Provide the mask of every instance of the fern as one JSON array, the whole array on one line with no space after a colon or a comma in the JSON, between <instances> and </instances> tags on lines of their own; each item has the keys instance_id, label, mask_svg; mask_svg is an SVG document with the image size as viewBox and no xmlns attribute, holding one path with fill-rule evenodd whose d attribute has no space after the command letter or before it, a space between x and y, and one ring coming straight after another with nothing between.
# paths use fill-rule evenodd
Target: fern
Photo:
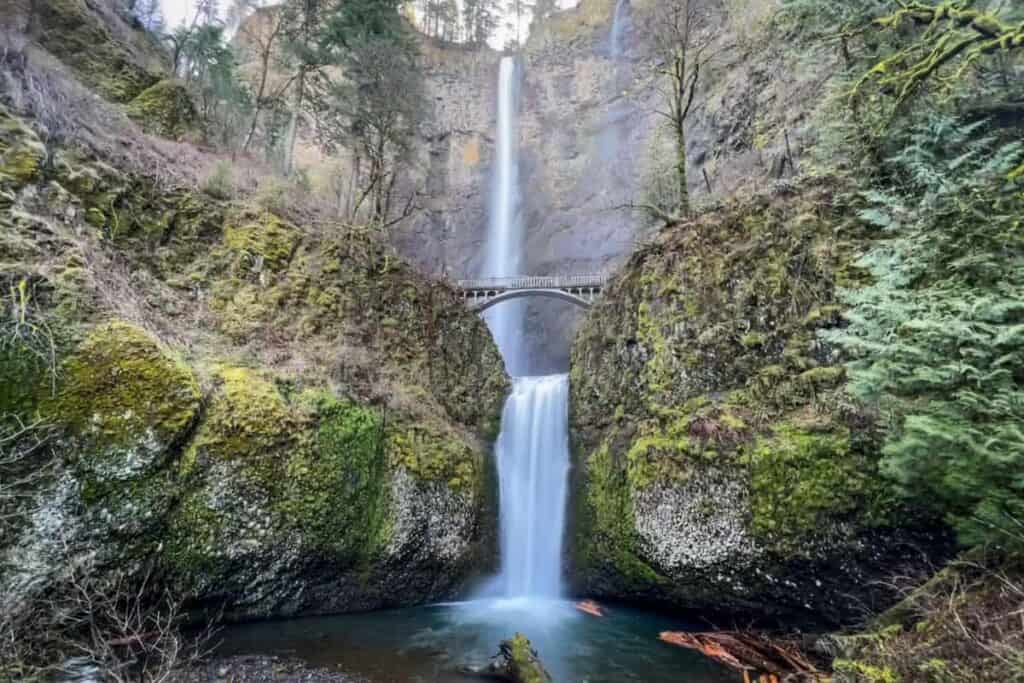
<instances>
[{"instance_id":1,"label":"fern","mask_svg":"<svg viewBox=\"0 0 1024 683\"><path fill-rule=\"evenodd\" d=\"M889 186L859 195L861 222L879 231L879 239L859 263L874 276L872 285L843 293L850 310L848 328L822 333L849 355L850 391L892 419L882 467L909 495L948 516L966 543L995 541L1024 550L1024 354L1024 190L1005 181L1010 171L1024 161L1024 144L1005 144L981 122L963 124L955 118L933 115L905 132L905 146L885 161Z\"/></svg>"}]
</instances>

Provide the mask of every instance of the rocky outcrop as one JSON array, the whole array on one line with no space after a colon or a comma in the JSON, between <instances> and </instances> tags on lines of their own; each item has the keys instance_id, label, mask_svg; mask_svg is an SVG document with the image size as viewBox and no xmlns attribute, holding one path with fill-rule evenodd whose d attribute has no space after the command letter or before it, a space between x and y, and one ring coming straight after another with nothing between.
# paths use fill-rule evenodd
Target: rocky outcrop
<instances>
[{"instance_id":1,"label":"rocky outcrop","mask_svg":"<svg viewBox=\"0 0 1024 683\"><path fill-rule=\"evenodd\" d=\"M487 454L508 385L500 357L484 325L449 287L422 278L375 235L338 225L315 229L303 225L302 217L252 200L224 203L187 189L166 188L137 169L115 169L84 148L45 147L26 120L0 108L0 192L10 208L0 220L1 289L21 294L4 300L0 372L2 429L17 421L46 428L46 444L31 453L31 466L47 474L25 490L17 527L0 539L3 608L11 608L48 589L65 568L86 561L95 568L150 572L197 607L224 608L228 619L333 612L412 604L450 596L494 559L494 484Z\"/></svg>"},{"instance_id":2,"label":"rocky outcrop","mask_svg":"<svg viewBox=\"0 0 1024 683\"><path fill-rule=\"evenodd\" d=\"M861 413L844 395L844 370L835 353L819 339L816 331L841 324L835 289L862 276L851 264L855 237L837 238L826 191L816 190L729 206L671 228L632 257L587 320L572 350L571 417L574 452L572 548L577 589L590 595L642 600L716 612L840 623L892 598L878 582L947 549L942 527L898 505L877 468L879 440L870 415Z\"/></svg>"},{"instance_id":3,"label":"rocky outcrop","mask_svg":"<svg viewBox=\"0 0 1024 683\"><path fill-rule=\"evenodd\" d=\"M126 103L159 81L170 68L168 56L155 38L148 34L122 3L109 0L50 0L44 3L11 3L0 20L0 27L6 25L15 31L23 30L43 48L59 60L83 83L110 101Z\"/></svg>"}]
</instances>

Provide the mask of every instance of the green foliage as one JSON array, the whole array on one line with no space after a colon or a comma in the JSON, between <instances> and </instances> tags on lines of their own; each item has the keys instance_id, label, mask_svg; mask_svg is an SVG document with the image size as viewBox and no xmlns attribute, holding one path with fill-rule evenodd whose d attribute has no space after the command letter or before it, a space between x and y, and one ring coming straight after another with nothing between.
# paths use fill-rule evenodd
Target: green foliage
<instances>
[{"instance_id":1,"label":"green foliage","mask_svg":"<svg viewBox=\"0 0 1024 683\"><path fill-rule=\"evenodd\" d=\"M182 74L185 84L197 104L197 116L207 140L218 144L225 148L234 148L240 145L253 106L252 95L245 79L240 76L234 47L230 44L223 25L214 22L187 27L182 25L166 38L174 45L175 71Z\"/></svg>"},{"instance_id":2,"label":"green foliage","mask_svg":"<svg viewBox=\"0 0 1024 683\"><path fill-rule=\"evenodd\" d=\"M862 194L861 220L876 230L877 240L861 263L874 277L872 285L845 293L845 300L851 307L849 328L825 333L826 339L841 346L856 359L850 365L851 391L891 418L892 431L884 450L884 467L913 498L949 515L966 543L992 540L1024 548L1020 525L1024 517L1024 430L1024 391L1020 369L1024 364L1024 192L1007 181L1008 172L1024 158L1024 146L1016 142L1007 144L983 122L969 124L950 116L932 115L899 133L905 147L885 162L886 176L900 180Z\"/></svg>"}]
</instances>

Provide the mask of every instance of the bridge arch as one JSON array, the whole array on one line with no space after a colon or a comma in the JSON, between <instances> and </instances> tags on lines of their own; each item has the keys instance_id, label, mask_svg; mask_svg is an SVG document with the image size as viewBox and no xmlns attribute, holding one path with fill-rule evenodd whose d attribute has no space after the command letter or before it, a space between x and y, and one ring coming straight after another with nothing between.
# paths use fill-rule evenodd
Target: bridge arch
<instances>
[{"instance_id":1,"label":"bridge arch","mask_svg":"<svg viewBox=\"0 0 1024 683\"><path fill-rule=\"evenodd\" d=\"M473 310L481 313L500 303L520 298L535 297L549 298L569 302L586 310L592 306L591 302L575 294L560 290L552 289L516 289L507 290L486 298L482 302L471 304Z\"/></svg>"}]
</instances>

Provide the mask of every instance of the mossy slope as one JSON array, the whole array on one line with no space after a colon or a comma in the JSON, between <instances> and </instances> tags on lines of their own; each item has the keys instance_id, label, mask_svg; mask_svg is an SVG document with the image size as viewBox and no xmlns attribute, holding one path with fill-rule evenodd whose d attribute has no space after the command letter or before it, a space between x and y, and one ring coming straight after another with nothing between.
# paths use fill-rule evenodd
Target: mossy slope
<instances>
[{"instance_id":1,"label":"mossy slope","mask_svg":"<svg viewBox=\"0 0 1024 683\"><path fill-rule=\"evenodd\" d=\"M844 375L839 360L815 333L841 321L834 290L861 276L849 266L857 244L836 234L839 218L830 214L827 194L819 190L800 195L752 200L665 230L654 243L637 253L605 294L575 342L572 367L572 421L577 471L574 484L574 554L582 588L588 592L666 600L680 606L768 614L805 613L827 620L842 620L858 607L839 592L855 586L880 567L879 558L828 565L861 554L869 538L887 538L893 509L887 485L876 471L877 441L870 418L854 409L843 393ZM896 566L910 557L881 550L878 554ZM882 599L868 588L857 599Z\"/></svg>"},{"instance_id":2,"label":"mossy slope","mask_svg":"<svg viewBox=\"0 0 1024 683\"><path fill-rule=\"evenodd\" d=\"M165 189L138 172L113 168L87 151L58 148L47 154L26 122L0 109L0 184L11 206L0 244L3 291L26 292L21 299L4 299L4 314L19 314L43 334L54 363L4 345L20 362L3 364L4 377L22 388L2 393L4 410L51 424L58 436L51 451L70 484L64 504L74 532L69 551L96 552L105 567L157 562L162 576L199 605L225 606L227 616L242 617L342 611L416 603L448 596L493 556L492 484L484 453L508 385L500 359L484 325L447 286L426 280L394 255L378 236L348 226L308 229L301 214L287 216L252 201L222 202L186 189Z\"/></svg>"}]
</instances>

